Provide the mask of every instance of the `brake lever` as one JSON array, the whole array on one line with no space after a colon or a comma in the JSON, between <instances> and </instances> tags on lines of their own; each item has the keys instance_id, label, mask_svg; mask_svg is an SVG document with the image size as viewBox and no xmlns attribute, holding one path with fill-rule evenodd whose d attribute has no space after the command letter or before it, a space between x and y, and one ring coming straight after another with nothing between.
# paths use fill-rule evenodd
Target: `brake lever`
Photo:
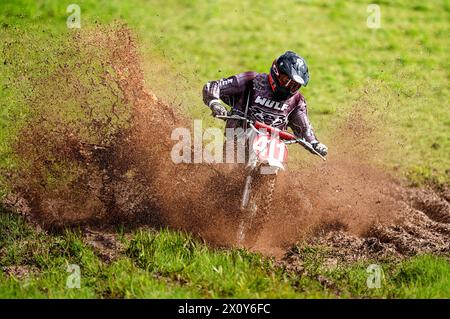
<instances>
[{"instance_id":1,"label":"brake lever","mask_svg":"<svg viewBox=\"0 0 450 319\"><path fill-rule=\"evenodd\" d=\"M285 144L289 144L298 143L306 149L312 153L318 156L324 161L326 161L326 158L316 151L312 145L313 144L311 144L305 140L300 138L297 138L299 139L288 141L286 141Z\"/></svg>"},{"instance_id":2,"label":"brake lever","mask_svg":"<svg viewBox=\"0 0 450 319\"><path fill-rule=\"evenodd\" d=\"M232 116L229 112L227 115L218 115L214 117L220 119L224 120L229 119L239 120L243 120L249 122L251 121L246 118L235 114L233 115Z\"/></svg>"}]
</instances>

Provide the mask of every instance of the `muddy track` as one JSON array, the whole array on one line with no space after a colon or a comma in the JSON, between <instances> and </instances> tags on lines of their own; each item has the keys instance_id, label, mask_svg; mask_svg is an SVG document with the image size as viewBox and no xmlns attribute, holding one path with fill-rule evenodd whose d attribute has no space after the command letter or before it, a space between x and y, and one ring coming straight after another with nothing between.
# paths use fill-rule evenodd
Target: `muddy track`
<instances>
[{"instance_id":1,"label":"muddy track","mask_svg":"<svg viewBox=\"0 0 450 319\"><path fill-rule=\"evenodd\" d=\"M135 39L127 26L118 26L110 28L99 28L73 35L69 51L76 63L72 65L64 60L61 67L31 79L32 93L23 97L26 103L34 106L37 115L25 123L13 148L14 153L25 165L16 171L2 172L11 183L12 194L6 203L47 229L56 230L69 226L85 226L84 240L106 261L113 260L121 247L108 230L124 224L128 230L142 226L175 228L190 232L204 239L213 246L233 246L236 240L239 200L243 179L241 168L222 165L190 164L174 164L170 159L170 152L174 143L170 138L173 127L192 127L192 122L155 96L145 83ZM448 188L438 193L432 190L405 187L360 155L377 152L362 134L374 131L362 118L354 117L339 135L326 164L308 160L302 169L290 169L278 177L272 212L256 245L248 248L289 260L297 254L290 248L297 242L327 246L336 258L348 261L362 258L412 255L423 252L446 254L450 253L450 209ZM78 113L84 115L78 120L66 121L58 114L62 101L72 101ZM81 69L88 81L77 76ZM101 65L97 70L89 65ZM351 143L344 139L349 134ZM354 150L354 144L363 149ZM50 92L59 92L56 97Z\"/></svg>"},{"instance_id":2,"label":"muddy track","mask_svg":"<svg viewBox=\"0 0 450 319\"><path fill-rule=\"evenodd\" d=\"M103 262L109 263L115 260L120 254L124 252L124 247L122 243L118 240L116 233L98 230L94 230L87 227L83 229L82 237L85 244L91 247L94 251L100 258Z\"/></svg>"},{"instance_id":3,"label":"muddy track","mask_svg":"<svg viewBox=\"0 0 450 319\"><path fill-rule=\"evenodd\" d=\"M368 231L358 237L342 230L332 230L324 232L308 239L304 244L326 247L328 259L345 263L349 263L359 260L387 260L407 257L423 253L431 253L450 256L450 224L449 220L450 212L448 198L439 194L431 189L403 188L397 186L395 190L398 203L404 208L399 212L401 219L394 223L385 225L377 224L372 225ZM298 263L301 259L301 253L295 249L287 252L283 259L287 263Z\"/></svg>"}]
</instances>

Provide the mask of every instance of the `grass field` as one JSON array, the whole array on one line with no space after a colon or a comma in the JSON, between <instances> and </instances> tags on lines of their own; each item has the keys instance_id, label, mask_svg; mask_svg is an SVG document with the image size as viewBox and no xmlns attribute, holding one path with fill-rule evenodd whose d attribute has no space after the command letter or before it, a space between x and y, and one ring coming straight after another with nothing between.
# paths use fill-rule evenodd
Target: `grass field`
<instances>
[{"instance_id":1,"label":"grass field","mask_svg":"<svg viewBox=\"0 0 450 319\"><path fill-rule=\"evenodd\" d=\"M243 250L212 250L188 235L164 230L159 232L142 230L123 236L117 235L124 248L113 261L107 262L99 258L89 246L81 240L76 230L69 230L63 234L50 236L42 232L38 232L16 215L3 212L0 216L0 226L2 230L0 237L0 264L4 267L0 277L0 298L217 298L359 298L363 297L412 298L448 298L450 294L450 266L448 258L426 255L418 256L403 262L381 264L384 275L380 288L368 288L366 283L368 276L367 269L371 261L346 266L341 265L331 269L324 268L323 263L326 252L320 247L302 247L305 269L301 274L289 271L277 265L274 261ZM66 287L70 280L68 268L73 263L80 267L80 289ZM20 271L12 266L22 265ZM327 285L322 284L326 278Z\"/></svg>"},{"instance_id":2,"label":"grass field","mask_svg":"<svg viewBox=\"0 0 450 319\"><path fill-rule=\"evenodd\" d=\"M117 21L127 23L138 35L148 85L156 95L185 110L192 118L203 118L211 125L220 125L209 117L209 111L201 104L201 88L206 81L249 70L266 72L274 58L288 49L295 50L307 59L312 81L303 91L308 101L310 116L319 137L332 148L337 125L354 108L367 109L367 118L377 123L385 147L376 160L393 173L415 184L430 182L448 185L450 164L449 61L448 57L450 5L448 1L377 1L381 9L381 29L369 29L366 24L368 3L363 1L206 1L142 1L80 1L82 30L98 23L107 24ZM271 260L243 250L214 250L182 233L141 230L120 237L124 248L113 262L102 261L74 229L62 235L51 235L38 231L15 215L2 210L0 214L0 267L0 297L49 297L53 298L126 297L230 297L309 298L360 297L424 298L450 297L450 268L448 259L426 255L382 265L386 276L381 289L368 289L366 268L372 261L323 269L321 247L309 247L304 250L306 272L302 275L283 270ZM15 161L10 152L10 145L23 119L33 110L20 99L25 93L4 86L15 75L6 65L5 48L22 31L36 43L36 51L16 49L31 70L36 61L50 51L50 39L65 39L68 33L66 8L70 1L3 1L0 7L0 168L14 167ZM80 264L82 275L81 289L66 289L68 264ZM7 275L7 268L22 264L27 275ZM332 287L325 286L318 278L319 274L333 282ZM18 76L12 80L19 83L27 79Z\"/></svg>"}]
</instances>

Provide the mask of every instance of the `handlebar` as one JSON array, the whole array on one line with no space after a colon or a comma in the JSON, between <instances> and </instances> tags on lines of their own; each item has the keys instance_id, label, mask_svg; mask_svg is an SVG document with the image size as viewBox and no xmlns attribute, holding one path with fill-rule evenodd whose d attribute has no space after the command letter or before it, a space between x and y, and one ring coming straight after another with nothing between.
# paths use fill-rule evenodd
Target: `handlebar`
<instances>
[{"instance_id":1,"label":"handlebar","mask_svg":"<svg viewBox=\"0 0 450 319\"><path fill-rule=\"evenodd\" d=\"M301 138L298 138L294 135L286 131L281 130L268 125L264 123L258 121L254 121L244 117L235 114L231 115L229 114L225 115L218 115L214 117L225 120L230 119L237 120L241 120L247 122L253 130L254 130L258 133L262 133L258 129L264 129L268 132L271 133L275 132L282 139L285 144L292 144L297 143L299 144L312 153L318 156L323 160L326 161L326 158L316 151L312 145L312 144Z\"/></svg>"}]
</instances>

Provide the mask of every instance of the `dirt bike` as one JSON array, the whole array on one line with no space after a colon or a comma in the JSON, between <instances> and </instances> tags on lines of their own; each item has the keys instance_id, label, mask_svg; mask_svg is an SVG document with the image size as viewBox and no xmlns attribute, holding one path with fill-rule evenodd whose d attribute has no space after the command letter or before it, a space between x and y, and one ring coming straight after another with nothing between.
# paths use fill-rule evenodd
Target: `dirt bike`
<instances>
[{"instance_id":1,"label":"dirt bike","mask_svg":"<svg viewBox=\"0 0 450 319\"><path fill-rule=\"evenodd\" d=\"M240 246L245 243L250 246L255 243L264 224L269 216L275 185L276 177L279 171L285 169L283 164L287 159L287 145L298 143L313 154L319 156L322 160L326 160L323 156L316 151L311 144L304 139L298 138L294 135L261 122L237 115L228 115L222 116L216 116L216 118L227 120L237 120L244 121L250 129L248 135L248 159L246 162L246 175L240 204L241 216L237 232L237 244Z\"/></svg>"}]
</instances>

